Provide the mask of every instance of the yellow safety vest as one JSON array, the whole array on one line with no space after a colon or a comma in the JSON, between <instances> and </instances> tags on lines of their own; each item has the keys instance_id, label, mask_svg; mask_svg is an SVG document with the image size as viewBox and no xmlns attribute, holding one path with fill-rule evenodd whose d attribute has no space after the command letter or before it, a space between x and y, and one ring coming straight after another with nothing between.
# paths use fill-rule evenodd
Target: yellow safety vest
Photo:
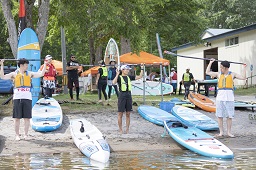
<instances>
[{"instance_id":1,"label":"yellow safety vest","mask_svg":"<svg viewBox=\"0 0 256 170\"><path fill-rule=\"evenodd\" d=\"M191 81L190 77L190 73L184 73L183 81L186 82L187 82Z\"/></svg>"},{"instance_id":2,"label":"yellow safety vest","mask_svg":"<svg viewBox=\"0 0 256 170\"><path fill-rule=\"evenodd\" d=\"M121 83L121 91L127 91L127 83L124 81L123 76L120 75ZM131 91L131 82L129 76L127 76L128 84L128 91Z\"/></svg>"},{"instance_id":3,"label":"yellow safety vest","mask_svg":"<svg viewBox=\"0 0 256 170\"><path fill-rule=\"evenodd\" d=\"M23 76L18 70L17 73L17 74L14 80L14 86L15 88L24 87L31 87L31 77L29 76L27 70Z\"/></svg>"},{"instance_id":4,"label":"yellow safety vest","mask_svg":"<svg viewBox=\"0 0 256 170\"><path fill-rule=\"evenodd\" d=\"M231 74L231 73L230 71L226 77L224 76L226 75L222 74L220 76L218 82L218 89L221 90L229 89L233 90L233 78Z\"/></svg>"},{"instance_id":5,"label":"yellow safety vest","mask_svg":"<svg viewBox=\"0 0 256 170\"><path fill-rule=\"evenodd\" d=\"M103 75L102 73L101 77L107 77L108 75L108 71L106 67L101 67L103 71Z\"/></svg>"}]
</instances>

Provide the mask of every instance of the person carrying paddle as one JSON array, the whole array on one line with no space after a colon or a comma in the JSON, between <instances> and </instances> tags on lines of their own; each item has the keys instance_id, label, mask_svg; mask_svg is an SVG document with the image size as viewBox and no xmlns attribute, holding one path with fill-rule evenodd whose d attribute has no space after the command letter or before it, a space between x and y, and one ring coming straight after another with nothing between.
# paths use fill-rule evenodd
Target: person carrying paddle
<instances>
[{"instance_id":1,"label":"person carrying paddle","mask_svg":"<svg viewBox=\"0 0 256 170\"><path fill-rule=\"evenodd\" d=\"M233 87L234 79L245 80L246 80L246 65L244 64L243 76L236 73L229 71L230 63L227 61L222 61L220 64L220 72L213 72L210 70L213 62L215 61L215 59L211 59L206 69L206 74L218 78L218 90L216 100L216 116L218 119L219 131L221 132L215 137L222 137L224 132L223 127L223 118L226 117L227 119L227 136L230 137L235 137L231 132L232 120L234 117L234 94Z\"/></svg>"},{"instance_id":2,"label":"person carrying paddle","mask_svg":"<svg viewBox=\"0 0 256 170\"><path fill-rule=\"evenodd\" d=\"M184 99L185 101L188 97L190 87L192 82L196 83L195 82L195 81L192 73L190 73L190 68L188 67L182 77L182 84L184 85L185 91Z\"/></svg>"},{"instance_id":3,"label":"person carrying paddle","mask_svg":"<svg viewBox=\"0 0 256 170\"><path fill-rule=\"evenodd\" d=\"M20 119L23 118L24 120L24 139L27 140L28 138L28 132L30 124L30 120L32 117L32 97L31 88L32 78L38 78L44 76L46 68L46 64L48 64L48 61L45 61L44 64L42 71L35 72L27 71L29 65L29 61L23 58L18 61L18 66L19 68L15 71L5 75L4 74L3 66L4 60L0 60L1 69L0 71L0 75L1 79L6 79L4 80L10 79L14 81L13 100L13 114L15 130L16 137L15 140L19 141L20 139L20 135L19 131L20 125Z\"/></svg>"},{"instance_id":4,"label":"person carrying paddle","mask_svg":"<svg viewBox=\"0 0 256 170\"><path fill-rule=\"evenodd\" d=\"M120 72L117 68L116 72L116 76L113 80L113 84L119 83L118 84L119 88L118 105L118 121L119 131L122 135L123 132L122 127L122 121L123 113L126 112L126 129L125 133L129 133L130 119L130 113L132 110L132 99L131 90L132 86L131 82L132 80L136 80L142 78L143 74L143 68L141 65L141 71L139 76L132 76L128 75L129 71L131 68L127 65L122 65L120 69L122 72L120 76Z\"/></svg>"},{"instance_id":5,"label":"person carrying paddle","mask_svg":"<svg viewBox=\"0 0 256 170\"><path fill-rule=\"evenodd\" d=\"M109 65L108 72L108 82L107 80L108 86L108 91L109 89L108 94L108 99L110 100L111 97L112 87L114 87L117 97L118 97L118 90L117 85L112 83L112 82L116 75L116 66L115 68L116 61L113 59L111 59L109 63L110 67Z\"/></svg>"},{"instance_id":6,"label":"person carrying paddle","mask_svg":"<svg viewBox=\"0 0 256 170\"><path fill-rule=\"evenodd\" d=\"M101 67L98 69L98 73L96 79L96 83L98 91L98 96L99 100L98 103L102 103L101 95L101 91L103 94L106 102L107 100L106 87L107 87L108 71L106 65L105 67L105 63L103 60L101 61L100 62Z\"/></svg>"}]
</instances>

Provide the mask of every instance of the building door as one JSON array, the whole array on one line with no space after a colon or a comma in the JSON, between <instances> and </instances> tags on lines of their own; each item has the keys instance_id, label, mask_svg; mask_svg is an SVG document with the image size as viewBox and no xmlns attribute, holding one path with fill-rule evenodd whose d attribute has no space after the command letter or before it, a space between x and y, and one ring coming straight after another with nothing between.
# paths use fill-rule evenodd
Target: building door
<instances>
[{"instance_id":1,"label":"building door","mask_svg":"<svg viewBox=\"0 0 256 170\"><path fill-rule=\"evenodd\" d=\"M217 60L218 60L218 48L211 48L213 49L204 50L204 58L213 58ZM218 62L216 60L212 65L211 70L215 72L218 72L219 70L218 66ZM206 70L207 67L209 63L209 60L205 60L207 61L204 64L204 70ZM204 78L207 79L211 79L211 77L209 77L209 76L205 74L205 72L204 73Z\"/></svg>"}]
</instances>

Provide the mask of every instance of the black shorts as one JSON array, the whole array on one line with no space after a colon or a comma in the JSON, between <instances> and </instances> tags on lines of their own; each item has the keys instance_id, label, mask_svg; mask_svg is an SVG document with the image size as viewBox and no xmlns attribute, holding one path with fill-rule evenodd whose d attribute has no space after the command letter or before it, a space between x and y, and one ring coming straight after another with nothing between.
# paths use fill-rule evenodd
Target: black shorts
<instances>
[{"instance_id":1,"label":"black shorts","mask_svg":"<svg viewBox=\"0 0 256 170\"><path fill-rule=\"evenodd\" d=\"M13 102L13 118L17 118L21 119L22 118L32 118L32 100L26 99L14 99Z\"/></svg>"},{"instance_id":2,"label":"black shorts","mask_svg":"<svg viewBox=\"0 0 256 170\"><path fill-rule=\"evenodd\" d=\"M74 87L73 85L74 83L75 87L79 87L79 83L78 79L68 78L68 88L70 89Z\"/></svg>"},{"instance_id":3,"label":"black shorts","mask_svg":"<svg viewBox=\"0 0 256 170\"><path fill-rule=\"evenodd\" d=\"M132 111L132 99L131 92L120 92L118 98L118 112L128 112Z\"/></svg>"}]
</instances>

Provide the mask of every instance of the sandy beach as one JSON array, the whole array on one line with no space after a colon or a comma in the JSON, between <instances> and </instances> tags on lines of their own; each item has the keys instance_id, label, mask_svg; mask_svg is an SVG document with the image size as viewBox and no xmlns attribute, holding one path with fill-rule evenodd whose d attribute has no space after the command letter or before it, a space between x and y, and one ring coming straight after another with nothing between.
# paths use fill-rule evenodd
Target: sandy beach
<instances>
[{"instance_id":1,"label":"sandy beach","mask_svg":"<svg viewBox=\"0 0 256 170\"><path fill-rule=\"evenodd\" d=\"M142 118L137 111L137 107L134 105L134 110L131 116L130 134L124 134L120 135L118 132L117 117L117 112L112 109L102 112L89 113L85 111L81 112L64 111L64 117L62 126L55 131L46 133L36 132L30 128L29 135L30 140L25 140L15 141L14 124L12 117L8 116L2 117L0 121L0 153L3 154L30 153L43 153L48 152L52 153L69 152L80 152L74 144L70 134L69 123L70 119L85 118L96 126L106 137L112 152L138 150L165 150L184 149L179 145L168 135L161 137L161 135L164 131L164 128L151 123ZM256 136L256 119L255 121L256 113L249 109L244 109L240 110L236 110L232 128L233 134L237 137L233 138L226 137L219 140L231 149L249 149L256 148L255 140ZM255 96L236 96L235 99L237 100L252 101L256 102ZM199 111L216 120L214 113L210 113L199 110ZM23 119L21 122L21 135L24 135L23 126ZM218 131L212 131L208 134L213 135L218 133ZM125 117L123 117L123 126L125 126Z\"/></svg>"}]
</instances>

